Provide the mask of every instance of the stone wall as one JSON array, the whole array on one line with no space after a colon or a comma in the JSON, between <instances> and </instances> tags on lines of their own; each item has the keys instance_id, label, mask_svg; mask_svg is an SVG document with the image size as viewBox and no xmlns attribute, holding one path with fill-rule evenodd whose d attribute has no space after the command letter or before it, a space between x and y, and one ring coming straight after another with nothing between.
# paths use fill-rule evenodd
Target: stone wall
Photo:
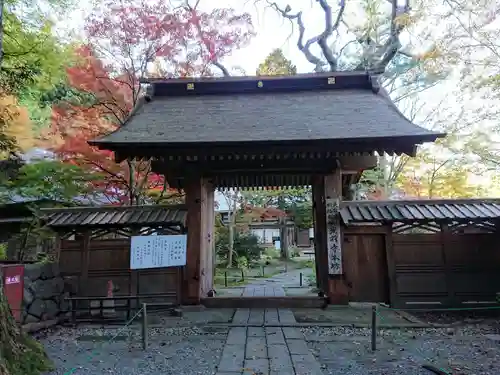
<instances>
[{"instance_id":1,"label":"stone wall","mask_svg":"<svg viewBox=\"0 0 500 375\"><path fill-rule=\"evenodd\" d=\"M24 274L24 290L23 303L22 324L36 323L41 321L52 320L67 314L69 306L65 298L68 294L65 287L64 279L61 277L58 265L53 263L47 263L43 264L26 264Z\"/></svg>"}]
</instances>

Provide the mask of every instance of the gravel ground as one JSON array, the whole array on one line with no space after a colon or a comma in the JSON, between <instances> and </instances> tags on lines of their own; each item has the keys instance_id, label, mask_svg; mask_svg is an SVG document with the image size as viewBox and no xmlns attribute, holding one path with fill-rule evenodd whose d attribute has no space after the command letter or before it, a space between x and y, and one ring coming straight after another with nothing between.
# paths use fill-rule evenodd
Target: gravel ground
<instances>
[{"instance_id":1,"label":"gravel ground","mask_svg":"<svg viewBox=\"0 0 500 375\"><path fill-rule=\"evenodd\" d=\"M147 351L143 351L141 345L140 327L131 327L128 331L119 333L113 342L108 343L112 336L116 335L118 330L113 328L108 329L92 328L60 329L47 333L38 339L44 344L48 354L53 360L57 370L46 375L106 375L110 374L121 375L186 375L211 374L215 373L225 341L228 332L220 329L208 331L196 328L171 328L151 329L149 346Z\"/></svg>"},{"instance_id":2,"label":"gravel ground","mask_svg":"<svg viewBox=\"0 0 500 375\"><path fill-rule=\"evenodd\" d=\"M500 325L500 309L492 309L490 310L463 311L441 312L409 312L409 313L422 321L435 324L458 325L468 325L481 323L491 325Z\"/></svg>"},{"instance_id":3,"label":"gravel ground","mask_svg":"<svg viewBox=\"0 0 500 375\"><path fill-rule=\"evenodd\" d=\"M484 335L496 335L500 333L497 328L485 325L439 329L400 329L382 330L378 332L377 350L374 354L371 350L370 338L371 334L370 329L356 329L343 327L327 328L318 327L302 329L310 348L322 367L325 374L364 375L432 375L429 371L420 367L424 364L432 364L452 375L495 375L500 373L500 342L491 339Z\"/></svg>"}]
</instances>

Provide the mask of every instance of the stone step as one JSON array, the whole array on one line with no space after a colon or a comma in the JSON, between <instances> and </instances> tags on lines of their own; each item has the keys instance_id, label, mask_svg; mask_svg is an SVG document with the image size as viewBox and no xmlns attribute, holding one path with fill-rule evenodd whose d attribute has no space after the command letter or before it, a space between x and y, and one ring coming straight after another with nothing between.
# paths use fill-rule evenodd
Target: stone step
<instances>
[{"instance_id":1,"label":"stone step","mask_svg":"<svg viewBox=\"0 0 500 375\"><path fill-rule=\"evenodd\" d=\"M326 306L326 298L306 296L286 297L266 297L262 296L242 297L235 297L229 296L227 297L218 297L204 298L201 300L201 304L208 308L320 308Z\"/></svg>"}]
</instances>

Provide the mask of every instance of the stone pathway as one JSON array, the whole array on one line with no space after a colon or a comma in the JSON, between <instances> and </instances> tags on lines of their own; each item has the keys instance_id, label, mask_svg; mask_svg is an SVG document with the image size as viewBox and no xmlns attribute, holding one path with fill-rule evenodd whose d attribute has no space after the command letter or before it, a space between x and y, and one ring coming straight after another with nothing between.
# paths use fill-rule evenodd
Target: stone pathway
<instances>
[{"instance_id":1,"label":"stone pathway","mask_svg":"<svg viewBox=\"0 0 500 375\"><path fill-rule=\"evenodd\" d=\"M308 348L303 335L298 329L290 327L280 327L280 325L296 323L293 312L289 309L237 309L233 318L233 324L241 324L243 327L234 327L229 332L218 368L217 375L234 375L238 374L251 375L323 375L320 366ZM247 285L242 296L285 296L285 292L282 286L263 285Z\"/></svg>"},{"instance_id":2,"label":"stone pathway","mask_svg":"<svg viewBox=\"0 0 500 375\"><path fill-rule=\"evenodd\" d=\"M278 274L268 278L253 280L248 284L247 283L247 288L250 288L260 286L274 287L289 288L300 287L300 276L302 273L302 283L305 288L307 284L307 278L315 272L310 268L304 268Z\"/></svg>"},{"instance_id":3,"label":"stone pathway","mask_svg":"<svg viewBox=\"0 0 500 375\"><path fill-rule=\"evenodd\" d=\"M285 309L238 309L232 322L259 326L233 327L229 332L218 368L217 375L255 374L262 375L323 375L320 366L309 350L302 334L298 329L289 327L279 327L279 323L292 323L296 321L291 310ZM277 325L272 327L266 325L272 325Z\"/></svg>"}]
</instances>

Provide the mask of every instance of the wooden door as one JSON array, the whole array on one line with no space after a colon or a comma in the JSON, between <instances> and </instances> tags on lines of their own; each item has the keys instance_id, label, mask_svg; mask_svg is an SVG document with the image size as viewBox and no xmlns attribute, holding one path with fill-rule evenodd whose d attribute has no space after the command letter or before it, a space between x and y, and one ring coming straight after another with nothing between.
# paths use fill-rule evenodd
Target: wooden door
<instances>
[{"instance_id":1,"label":"wooden door","mask_svg":"<svg viewBox=\"0 0 500 375\"><path fill-rule=\"evenodd\" d=\"M350 301L363 302L389 302L389 282L386 259L385 250L384 236L380 234L346 234L344 236L344 265L346 278L350 291Z\"/></svg>"}]
</instances>

